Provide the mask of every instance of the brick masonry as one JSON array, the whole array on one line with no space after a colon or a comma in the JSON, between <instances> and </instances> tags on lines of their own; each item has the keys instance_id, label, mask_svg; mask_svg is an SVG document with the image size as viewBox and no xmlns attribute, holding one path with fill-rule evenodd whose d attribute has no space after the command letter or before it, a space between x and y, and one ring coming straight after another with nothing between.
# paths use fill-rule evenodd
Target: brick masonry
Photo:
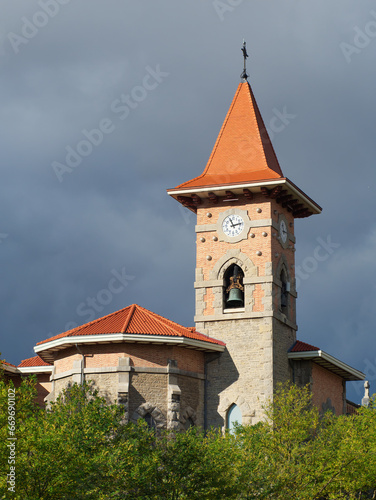
<instances>
[{"instance_id":1,"label":"brick masonry","mask_svg":"<svg viewBox=\"0 0 376 500\"><path fill-rule=\"evenodd\" d=\"M196 330L226 342L226 351L217 359L207 364L207 401L208 425L225 427L227 411L232 404L237 404L242 412L243 423L255 423L263 418L263 406L272 396L276 384L290 379L292 374L286 353L296 339L296 334L294 246L295 242L293 217L274 201L256 194L251 202L240 195L237 202L212 204L211 200L203 200L197 211L197 227L196 308ZM226 311L224 300L224 275L227 268L234 263L238 264L244 272L244 309ZM221 222L225 214L230 211L241 214L245 222L244 238L239 241L222 235ZM282 311L281 302L282 283L280 278L283 268L289 284L287 310ZM285 219L288 230L287 242L283 245L279 238L279 223L281 216Z\"/></svg>"},{"instance_id":2,"label":"brick masonry","mask_svg":"<svg viewBox=\"0 0 376 500\"><path fill-rule=\"evenodd\" d=\"M336 415L339 415L346 412L346 396L345 385L342 380L342 378L315 363L312 363L312 382L313 404L318 407L321 412L324 412L330 408Z\"/></svg>"},{"instance_id":3,"label":"brick masonry","mask_svg":"<svg viewBox=\"0 0 376 500\"><path fill-rule=\"evenodd\" d=\"M112 344L80 345L80 350L85 356L85 368L100 368L105 366L114 367L118 366L118 357L130 357L132 366L137 367L166 367L169 359L175 359L180 369L194 372L203 373L203 353L176 346L143 344L120 343ZM80 360L82 356L77 351L77 349L72 347L58 352L54 364L57 375L72 369L74 362Z\"/></svg>"},{"instance_id":4,"label":"brick masonry","mask_svg":"<svg viewBox=\"0 0 376 500\"><path fill-rule=\"evenodd\" d=\"M124 344L115 344L80 345L80 353L74 348L69 348L57 353L53 378L53 389L48 399L53 401L61 391L73 382L81 383L83 374L85 380L99 389L99 394L105 397L108 402L117 402L124 405L127 421L135 421L150 413L158 426L179 429L184 428L188 420L202 427L204 420L204 352L176 346L122 343Z\"/></svg>"}]
</instances>

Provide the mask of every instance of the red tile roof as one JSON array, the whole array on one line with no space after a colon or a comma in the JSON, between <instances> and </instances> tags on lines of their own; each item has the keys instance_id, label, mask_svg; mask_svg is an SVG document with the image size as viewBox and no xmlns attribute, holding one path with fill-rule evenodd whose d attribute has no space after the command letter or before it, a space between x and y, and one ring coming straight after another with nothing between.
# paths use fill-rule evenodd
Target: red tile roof
<instances>
[{"instance_id":1,"label":"red tile roof","mask_svg":"<svg viewBox=\"0 0 376 500\"><path fill-rule=\"evenodd\" d=\"M319 348L304 342L300 341L296 341L295 343L289 351L290 352L305 352L316 351L320 350Z\"/></svg>"},{"instance_id":2,"label":"red tile roof","mask_svg":"<svg viewBox=\"0 0 376 500\"><path fill-rule=\"evenodd\" d=\"M22 360L18 367L30 367L47 366L51 366L51 364L46 362L43 360L38 356L33 356L35 357L28 358L24 360Z\"/></svg>"},{"instance_id":3,"label":"red tile roof","mask_svg":"<svg viewBox=\"0 0 376 500\"><path fill-rule=\"evenodd\" d=\"M3 360L0 360L0 364L1 362L2 364L16 368L16 365L9 363Z\"/></svg>"},{"instance_id":4,"label":"red tile roof","mask_svg":"<svg viewBox=\"0 0 376 500\"><path fill-rule=\"evenodd\" d=\"M113 334L117 333L151 335L173 337L183 337L203 341L214 344L225 345L223 342L209 337L196 331L194 328L186 328L176 323L135 304L134 304L125 308L68 331L62 333L40 342L36 345L41 345L45 343L67 337L71 337L91 335Z\"/></svg>"},{"instance_id":5,"label":"red tile roof","mask_svg":"<svg viewBox=\"0 0 376 500\"><path fill-rule=\"evenodd\" d=\"M224 185L235 183L245 183L284 178L282 172L251 88L248 82L240 83L224 122L204 172L199 176L176 187L176 189Z\"/></svg>"}]
</instances>

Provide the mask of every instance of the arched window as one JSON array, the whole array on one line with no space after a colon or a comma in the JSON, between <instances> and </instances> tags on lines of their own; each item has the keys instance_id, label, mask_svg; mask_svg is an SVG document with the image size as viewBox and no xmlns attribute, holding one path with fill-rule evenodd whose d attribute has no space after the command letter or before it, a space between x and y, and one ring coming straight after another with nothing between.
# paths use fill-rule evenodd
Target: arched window
<instances>
[{"instance_id":1,"label":"arched window","mask_svg":"<svg viewBox=\"0 0 376 500\"><path fill-rule=\"evenodd\" d=\"M227 430L228 428L230 432L234 432L235 426L236 424L241 425L242 421L242 416L240 408L235 404L232 404L227 413L227 420L226 424Z\"/></svg>"},{"instance_id":2,"label":"arched window","mask_svg":"<svg viewBox=\"0 0 376 500\"><path fill-rule=\"evenodd\" d=\"M232 264L226 271L224 277L224 309L240 308L244 307L244 293L243 280L244 274L241 268L237 264Z\"/></svg>"},{"instance_id":3,"label":"arched window","mask_svg":"<svg viewBox=\"0 0 376 500\"><path fill-rule=\"evenodd\" d=\"M280 307L283 314L287 315L288 309L288 284L285 269L282 269L280 276L281 286Z\"/></svg>"},{"instance_id":4,"label":"arched window","mask_svg":"<svg viewBox=\"0 0 376 500\"><path fill-rule=\"evenodd\" d=\"M156 423L154 419L150 413L148 413L144 416L144 420L145 420L147 424L149 429L152 430L156 429Z\"/></svg>"}]
</instances>

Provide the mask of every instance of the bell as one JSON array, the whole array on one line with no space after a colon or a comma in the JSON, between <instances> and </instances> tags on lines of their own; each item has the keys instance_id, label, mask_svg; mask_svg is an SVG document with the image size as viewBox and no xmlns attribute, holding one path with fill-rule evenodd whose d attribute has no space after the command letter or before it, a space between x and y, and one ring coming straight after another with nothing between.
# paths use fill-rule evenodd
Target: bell
<instances>
[{"instance_id":1,"label":"bell","mask_svg":"<svg viewBox=\"0 0 376 500\"><path fill-rule=\"evenodd\" d=\"M237 288L234 288L230 289L228 298L226 302L227 307L243 307L244 304L241 290Z\"/></svg>"}]
</instances>

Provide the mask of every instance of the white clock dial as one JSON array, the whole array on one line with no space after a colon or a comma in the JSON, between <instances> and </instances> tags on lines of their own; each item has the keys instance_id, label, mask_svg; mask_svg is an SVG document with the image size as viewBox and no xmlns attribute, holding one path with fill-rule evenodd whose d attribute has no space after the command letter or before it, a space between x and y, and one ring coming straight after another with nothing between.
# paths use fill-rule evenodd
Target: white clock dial
<instances>
[{"instance_id":1,"label":"white clock dial","mask_svg":"<svg viewBox=\"0 0 376 500\"><path fill-rule=\"evenodd\" d=\"M237 236L243 231L244 227L244 221L241 216L233 214L232 215L228 215L223 221L222 225L222 229L225 234L230 237L234 237Z\"/></svg>"},{"instance_id":2,"label":"white clock dial","mask_svg":"<svg viewBox=\"0 0 376 500\"><path fill-rule=\"evenodd\" d=\"M282 219L280 222L279 231L280 237L283 243L286 243L288 231L287 233L287 227L286 222Z\"/></svg>"}]
</instances>

